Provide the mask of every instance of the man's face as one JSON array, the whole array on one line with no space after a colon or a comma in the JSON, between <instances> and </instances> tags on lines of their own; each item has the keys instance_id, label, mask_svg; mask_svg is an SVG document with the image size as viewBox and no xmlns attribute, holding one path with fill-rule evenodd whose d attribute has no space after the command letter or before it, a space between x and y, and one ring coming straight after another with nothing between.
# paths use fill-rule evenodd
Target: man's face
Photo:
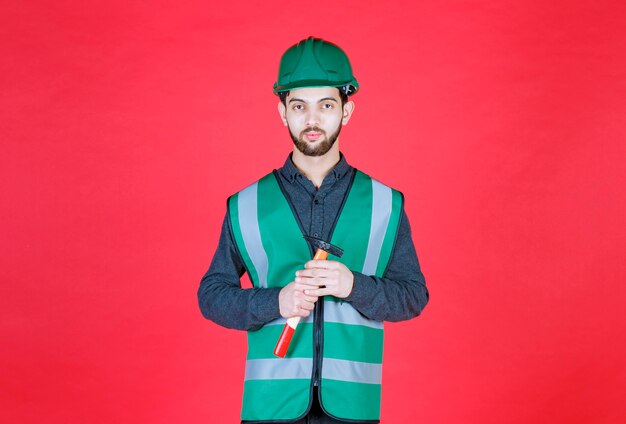
<instances>
[{"instance_id":1,"label":"man's face","mask_svg":"<svg viewBox=\"0 0 626 424\"><path fill-rule=\"evenodd\" d=\"M279 111L284 122L297 149L305 155L310 156L322 156L330 150L338 138L342 125L348 122L354 103L348 102L342 107L338 89L334 87L312 87L291 90L286 99L286 106L279 102Z\"/></svg>"}]
</instances>

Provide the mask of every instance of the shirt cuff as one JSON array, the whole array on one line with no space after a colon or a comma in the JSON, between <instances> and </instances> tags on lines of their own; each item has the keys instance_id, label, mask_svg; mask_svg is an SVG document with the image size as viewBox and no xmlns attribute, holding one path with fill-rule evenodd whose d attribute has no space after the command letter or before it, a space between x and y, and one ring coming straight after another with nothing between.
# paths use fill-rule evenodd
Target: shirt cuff
<instances>
[{"instance_id":1,"label":"shirt cuff","mask_svg":"<svg viewBox=\"0 0 626 424\"><path fill-rule=\"evenodd\" d=\"M371 277L359 272L352 271L354 277L352 290L348 296L344 300L353 304L356 306L362 305L366 305L372 302L376 295L377 290L376 288L376 284Z\"/></svg>"},{"instance_id":2,"label":"shirt cuff","mask_svg":"<svg viewBox=\"0 0 626 424\"><path fill-rule=\"evenodd\" d=\"M253 311L256 321L264 324L280 317L279 300L279 293L282 288L257 288L253 300Z\"/></svg>"}]
</instances>

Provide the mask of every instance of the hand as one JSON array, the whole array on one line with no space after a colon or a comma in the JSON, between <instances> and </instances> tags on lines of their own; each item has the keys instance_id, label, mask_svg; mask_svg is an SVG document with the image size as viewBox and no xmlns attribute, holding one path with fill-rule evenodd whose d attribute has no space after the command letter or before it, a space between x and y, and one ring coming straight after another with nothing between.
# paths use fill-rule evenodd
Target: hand
<instances>
[{"instance_id":1,"label":"hand","mask_svg":"<svg viewBox=\"0 0 626 424\"><path fill-rule=\"evenodd\" d=\"M332 295L339 298L346 298L351 292L353 287L354 277L353 273L341 262L330 260L310 260L305 265L305 269L297 271L295 282L316 286L312 289L308 288L304 290L304 294L316 296Z\"/></svg>"},{"instance_id":2,"label":"hand","mask_svg":"<svg viewBox=\"0 0 626 424\"><path fill-rule=\"evenodd\" d=\"M314 304L317 300L318 296L305 294L305 290L315 289L316 286L307 284L305 283L292 281L292 282L282 288L279 294L279 307L281 316L288 318L297 316L302 317L308 317L310 313L314 308Z\"/></svg>"}]
</instances>

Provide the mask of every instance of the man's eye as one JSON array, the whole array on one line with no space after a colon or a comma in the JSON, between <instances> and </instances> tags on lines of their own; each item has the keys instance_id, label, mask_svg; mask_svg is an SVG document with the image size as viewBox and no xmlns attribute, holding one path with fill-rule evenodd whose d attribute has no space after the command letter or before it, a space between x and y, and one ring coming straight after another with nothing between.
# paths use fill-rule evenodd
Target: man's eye
<instances>
[{"instance_id":1,"label":"man's eye","mask_svg":"<svg viewBox=\"0 0 626 424\"><path fill-rule=\"evenodd\" d=\"M322 105L322 108L325 109L332 109L333 105L329 103L326 103Z\"/></svg>"},{"instance_id":2,"label":"man's eye","mask_svg":"<svg viewBox=\"0 0 626 424\"><path fill-rule=\"evenodd\" d=\"M294 105L293 108L295 110L303 110L304 108L304 106L302 105Z\"/></svg>"}]
</instances>

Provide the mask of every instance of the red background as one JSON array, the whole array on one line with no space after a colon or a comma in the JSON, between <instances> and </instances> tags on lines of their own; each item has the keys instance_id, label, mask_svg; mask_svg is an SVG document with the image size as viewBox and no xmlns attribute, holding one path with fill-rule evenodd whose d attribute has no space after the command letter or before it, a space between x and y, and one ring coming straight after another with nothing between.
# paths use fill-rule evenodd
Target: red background
<instances>
[{"instance_id":1,"label":"red background","mask_svg":"<svg viewBox=\"0 0 626 424\"><path fill-rule=\"evenodd\" d=\"M0 421L8 423L233 423L238 421L245 355L245 333L222 328L201 318L195 292L216 247L226 197L283 162L292 145L276 111L277 99L271 92L281 53L308 34L331 40L347 50L361 86L353 118L342 133L340 146L350 163L404 192L415 242L432 301L418 320L387 325L382 412L384 423L626 423L625 261L626 9L624 1L422 1L386 2L30 1L3 1L0 9L1 265Z\"/></svg>"}]
</instances>

